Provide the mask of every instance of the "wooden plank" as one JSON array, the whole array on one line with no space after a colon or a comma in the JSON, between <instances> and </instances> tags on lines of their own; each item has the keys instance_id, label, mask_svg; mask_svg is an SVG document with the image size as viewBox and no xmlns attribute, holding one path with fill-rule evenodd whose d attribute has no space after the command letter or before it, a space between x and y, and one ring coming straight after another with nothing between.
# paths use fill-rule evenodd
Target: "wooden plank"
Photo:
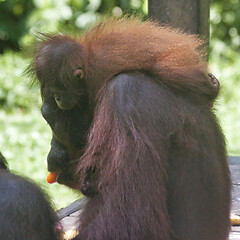
<instances>
[{"instance_id":1,"label":"wooden plank","mask_svg":"<svg viewBox=\"0 0 240 240\"><path fill-rule=\"evenodd\" d=\"M231 174L232 182L233 183L232 188L232 213L235 214L240 215L240 157L230 156L229 157L229 166Z\"/></svg>"},{"instance_id":2,"label":"wooden plank","mask_svg":"<svg viewBox=\"0 0 240 240\"><path fill-rule=\"evenodd\" d=\"M83 209L86 203L86 199L84 197L75 201L65 208L63 208L59 210L56 212L59 220L60 220L71 215L80 210Z\"/></svg>"}]
</instances>

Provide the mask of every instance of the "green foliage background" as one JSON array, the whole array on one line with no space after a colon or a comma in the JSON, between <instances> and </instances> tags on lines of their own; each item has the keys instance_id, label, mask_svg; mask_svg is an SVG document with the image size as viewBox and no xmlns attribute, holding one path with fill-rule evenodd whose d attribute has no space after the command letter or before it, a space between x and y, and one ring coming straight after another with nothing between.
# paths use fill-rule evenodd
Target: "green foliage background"
<instances>
[{"instance_id":1,"label":"green foliage background","mask_svg":"<svg viewBox=\"0 0 240 240\"><path fill-rule=\"evenodd\" d=\"M221 85L221 94L216 104L217 115L218 115L227 139L229 155L236 155L240 156L240 110L239 106L240 102L240 96L239 92L240 88L240 46L240 0L213 0L211 5L210 14L210 48L209 71L215 74L219 78Z\"/></svg>"},{"instance_id":2,"label":"green foliage background","mask_svg":"<svg viewBox=\"0 0 240 240\"><path fill-rule=\"evenodd\" d=\"M145 18L147 14L147 0L30 0L0 0L0 54L0 69L0 150L7 158L11 170L21 175L31 178L46 190L53 199L57 208L66 206L81 195L57 184L50 185L46 183L47 169L46 157L50 147L51 131L41 116L40 111L41 101L38 85L32 85L30 80L23 73L31 59L26 57L30 46L38 32L61 32L79 34L92 24L96 19L106 14L119 16L123 13L140 14ZM211 6L211 31L210 48L209 71L218 77L222 86L221 95L217 102L215 107L227 139L229 155L240 155L240 109L238 105L240 101L240 55L239 51L240 41L240 0L213 0Z\"/></svg>"}]
</instances>

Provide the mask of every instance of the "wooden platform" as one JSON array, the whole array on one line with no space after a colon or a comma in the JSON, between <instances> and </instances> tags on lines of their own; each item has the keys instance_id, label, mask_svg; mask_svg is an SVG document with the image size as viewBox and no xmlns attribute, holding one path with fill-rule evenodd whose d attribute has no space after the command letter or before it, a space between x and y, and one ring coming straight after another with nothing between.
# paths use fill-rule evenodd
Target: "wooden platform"
<instances>
[{"instance_id":1,"label":"wooden platform","mask_svg":"<svg viewBox=\"0 0 240 240\"><path fill-rule=\"evenodd\" d=\"M229 237L229 240L240 240L240 157L236 157L230 156L229 159L230 172L231 172L233 186L232 195L232 222L235 226L232 226L232 230ZM78 226L78 217L82 210L85 204L86 203L84 199L79 199L67 207L63 209L60 209L57 213L61 222L63 226L64 231L69 231L71 235L77 228ZM66 239L70 239L67 237L66 235Z\"/></svg>"},{"instance_id":2,"label":"wooden platform","mask_svg":"<svg viewBox=\"0 0 240 240\"><path fill-rule=\"evenodd\" d=\"M232 210L231 210L233 217L235 215L240 218L240 157L234 157L230 156L229 159L230 172L231 172L233 186L232 193ZM232 226L232 231L230 234L229 240L240 240L240 219L238 222L239 226Z\"/></svg>"}]
</instances>

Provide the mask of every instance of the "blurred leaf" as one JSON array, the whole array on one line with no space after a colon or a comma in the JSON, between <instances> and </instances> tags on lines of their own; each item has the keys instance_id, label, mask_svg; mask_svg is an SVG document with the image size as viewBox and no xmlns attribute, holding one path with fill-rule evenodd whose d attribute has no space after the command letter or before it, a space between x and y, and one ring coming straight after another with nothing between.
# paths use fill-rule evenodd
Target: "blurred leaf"
<instances>
[{"instance_id":1,"label":"blurred leaf","mask_svg":"<svg viewBox=\"0 0 240 240\"><path fill-rule=\"evenodd\" d=\"M0 57L0 66L5 70L0 72L0 107L4 107L6 110L10 110L14 108L20 108L23 110L30 110L34 106L39 105L40 103L39 89L35 87L31 88L30 81L23 76L23 73L27 66L29 61L25 59L18 54L12 52L8 52Z\"/></svg>"}]
</instances>

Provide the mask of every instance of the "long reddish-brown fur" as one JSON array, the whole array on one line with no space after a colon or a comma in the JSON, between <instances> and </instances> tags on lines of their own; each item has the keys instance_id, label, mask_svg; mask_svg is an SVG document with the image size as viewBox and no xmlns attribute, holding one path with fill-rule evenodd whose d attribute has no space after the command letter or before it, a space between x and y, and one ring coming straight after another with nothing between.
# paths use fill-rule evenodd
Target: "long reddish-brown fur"
<instances>
[{"instance_id":1,"label":"long reddish-brown fur","mask_svg":"<svg viewBox=\"0 0 240 240\"><path fill-rule=\"evenodd\" d=\"M86 63L86 68L87 78L92 79L98 79L101 86L103 79L106 80L119 73L124 71L141 70L157 74L161 79L161 81L175 88L188 88L198 92L202 91L206 94L211 94L211 90L207 88L209 81L206 74L207 70L207 66L204 60L206 54L203 48L203 42L197 36L185 34L165 26L161 26L156 22L147 21L143 22L135 18L123 18L118 20L112 18L98 24L86 33L77 41L88 50L88 57ZM94 85L98 84L95 80Z\"/></svg>"},{"instance_id":2,"label":"long reddish-brown fur","mask_svg":"<svg viewBox=\"0 0 240 240\"><path fill-rule=\"evenodd\" d=\"M119 240L124 239L139 240L143 239L176 240L226 240L229 229L230 182L226 158L225 141L212 108L213 103L218 94L219 89L216 81L208 77L202 41L196 36L185 34L170 28L161 26L155 22L149 21L142 22L138 19L133 17L117 19L113 18L102 21L86 32L83 36L76 38L58 35L50 37L43 41L38 49L33 67L42 86L43 104L42 112L53 131L53 135L69 153L69 158L77 160L75 180L78 186L90 199L81 217L80 235L75 239ZM60 85L78 99L79 104L76 108L67 111L59 110L53 100L53 94L47 89ZM84 79L73 78L74 72L78 67L85 71ZM88 107L82 105L83 99L87 99ZM83 81L86 88L78 85ZM83 89L87 92L85 96ZM65 167L62 172L67 171ZM54 112L54 117L50 113Z\"/></svg>"}]
</instances>

